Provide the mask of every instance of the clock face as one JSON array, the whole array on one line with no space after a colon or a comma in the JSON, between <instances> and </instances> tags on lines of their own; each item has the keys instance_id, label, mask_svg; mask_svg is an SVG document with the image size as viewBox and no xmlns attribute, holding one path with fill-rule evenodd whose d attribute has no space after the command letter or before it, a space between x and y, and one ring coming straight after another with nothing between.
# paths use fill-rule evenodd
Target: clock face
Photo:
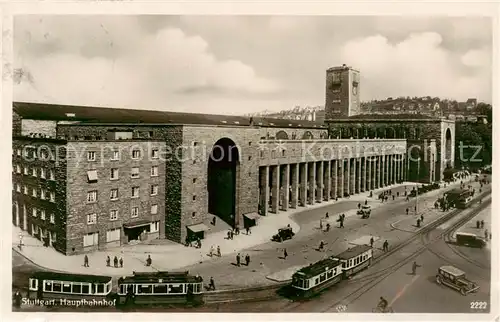
<instances>
[{"instance_id":1,"label":"clock face","mask_svg":"<svg viewBox=\"0 0 500 322\"><path fill-rule=\"evenodd\" d=\"M352 91L352 92L355 96L357 93L357 86L353 86Z\"/></svg>"}]
</instances>

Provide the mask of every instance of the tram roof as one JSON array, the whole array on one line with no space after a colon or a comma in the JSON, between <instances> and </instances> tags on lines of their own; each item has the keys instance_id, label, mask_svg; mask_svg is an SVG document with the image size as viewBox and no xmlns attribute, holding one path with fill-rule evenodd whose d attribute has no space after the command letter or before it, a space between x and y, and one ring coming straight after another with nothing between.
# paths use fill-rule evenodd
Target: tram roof
<instances>
[{"instance_id":1,"label":"tram roof","mask_svg":"<svg viewBox=\"0 0 500 322\"><path fill-rule=\"evenodd\" d=\"M183 271L181 272L134 272L134 275L130 276L125 276L118 281L121 283L149 283L153 284L160 283L173 283L196 282L200 282L202 281L201 277L190 275L188 271Z\"/></svg>"},{"instance_id":2,"label":"tram roof","mask_svg":"<svg viewBox=\"0 0 500 322\"><path fill-rule=\"evenodd\" d=\"M108 276L96 275L78 274L64 273L42 271L36 272L31 277L44 280L52 280L72 282L78 282L99 283L107 283L111 281L112 277Z\"/></svg>"},{"instance_id":3,"label":"tram roof","mask_svg":"<svg viewBox=\"0 0 500 322\"><path fill-rule=\"evenodd\" d=\"M340 265L340 261L330 258L326 258L310 265L302 268L296 272L296 274L305 275L305 278L309 278L320 274L335 267Z\"/></svg>"},{"instance_id":4,"label":"tram roof","mask_svg":"<svg viewBox=\"0 0 500 322\"><path fill-rule=\"evenodd\" d=\"M333 256L334 258L343 259L349 259L357 256L372 248L368 245L357 245L337 255Z\"/></svg>"}]
</instances>

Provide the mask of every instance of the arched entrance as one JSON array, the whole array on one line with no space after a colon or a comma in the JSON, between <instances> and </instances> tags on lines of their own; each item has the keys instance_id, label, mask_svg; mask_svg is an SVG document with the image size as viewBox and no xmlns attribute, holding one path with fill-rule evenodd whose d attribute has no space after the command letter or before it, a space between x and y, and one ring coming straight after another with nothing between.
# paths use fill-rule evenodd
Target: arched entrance
<instances>
[{"instance_id":1,"label":"arched entrance","mask_svg":"<svg viewBox=\"0 0 500 322\"><path fill-rule=\"evenodd\" d=\"M445 134L445 166L447 167L451 167L452 161L452 134L450 128L447 128Z\"/></svg>"},{"instance_id":2,"label":"arched entrance","mask_svg":"<svg viewBox=\"0 0 500 322\"><path fill-rule=\"evenodd\" d=\"M208 209L209 213L217 216L233 227L237 222L236 210L237 186L237 181L239 170L239 152L235 143L230 139L226 138L222 138L215 143L212 149L208 163L208 176L207 180L208 196Z\"/></svg>"}]
</instances>

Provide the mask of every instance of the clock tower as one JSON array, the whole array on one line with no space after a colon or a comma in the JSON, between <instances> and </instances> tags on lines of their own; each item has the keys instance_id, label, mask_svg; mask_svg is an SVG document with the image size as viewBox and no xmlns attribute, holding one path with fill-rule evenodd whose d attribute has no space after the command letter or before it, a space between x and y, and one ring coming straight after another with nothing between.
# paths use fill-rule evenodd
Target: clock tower
<instances>
[{"instance_id":1,"label":"clock tower","mask_svg":"<svg viewBox=\"0 0 500 322\"><path fill-rule=\"evenodd\" d=\"M345 65L340 66L342 67L332 67L326 71L326 91L325 114L325 120L332 120L340 118L344 118L359 114L360 114L359 84L360 72Z\"/></svg>"}]
</instances>

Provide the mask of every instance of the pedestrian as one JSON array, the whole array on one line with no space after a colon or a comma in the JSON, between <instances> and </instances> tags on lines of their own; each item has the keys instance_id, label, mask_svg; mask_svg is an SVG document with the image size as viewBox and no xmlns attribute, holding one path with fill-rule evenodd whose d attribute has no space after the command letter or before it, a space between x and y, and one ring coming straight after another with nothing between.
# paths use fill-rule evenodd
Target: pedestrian
<instances>
[{"instance_id":1,"label":"pedestrian","mask_svg":"<svg viewBox=\"0 0 500 322\"><path fill-rule=\"evenodd\" d=\"M362 208L361 207L361 203L358 203L358 209Z\"/></svg>"},{"instance_id":2,"label":"pedestrian","mask_svg":"<svg viewBox=\"0 0 500 322\"><path fill-rule=\"evenodd\" d=\"M107 256L106 262L106 266L110 267L110 265L111 261L109 256Z\"/></svg>"},{"instance_id":3,"label":"pedestrian","mask_svg":"<svg viewBox=\"0 0 500 322\"><path fill-rule=\"evenodd\" d=\"M478 219L476 222L476 228L479 229L481 228L480 223L480 222Z\"/></svg>"},{"instance_id":4,"label":"pedestrian","mask_svg":"<svg viewBox=\"0 0 500 322\"><path fill-rule=\"evenodd\" d=\"M236 227L235 230L235 234L237 235L241 234L240 233L239 227Z\"/></svg>"},{"instance_id":5,"label":"pedestrian","mask_svg":"<svg viewBox=\"0 0 500 322\"><path fill-rule=\"evenodd\" d=\"M400 193L398 190L397 195L398 198L400 194Z\"/></svg>"},{"instance_id":6,"label":"pedestrian","mask_svg":"<svg viewBox=\"0 0 500 322\"><path fill-rule=\"evenodd\" d=\"M214 245L210 246L210 251L209 256L212 257L213 257L214 250L214 246L212 246Z\"/></svg>"},{"instance_id":7,"label":"pedestrian","mask_svg":"<svg viewBox=\"0 0 500 322\"><path fill-rule=\"evenodd\" d=\"M326 226L326 231L328 232L330 229L330 223L327 223Z\"/></svg>"},{"instance_id":8,"label":"pedestrian","mask_svg":"<svg viewBox=\"0 0 500 322\"><path fill-rule=\"evenodd\" d=\"M412 265L412 274L415 275L416 275L417 266L418 267L419 267L421 266L417 264L415 260Z\"/></svg>"},{"instance_id":9,"label":"pedestrian","mask_svg":"<svg viewBox=\"0 0 500 322\"><path fill-rule=\"evenodd\" d=\"M385 252L389 251L388 250L389 245L387 240L385 240L385 242L383 244L383 251Z\"/></svg>"},{"instance_id":10,"label":"pedestrian","mask_svg":"<svg viewBox=\"0 0 500 322\"><path fill-rule=\"evenodd\" d=\"M117 268L118 268L118 259L115 255L114 259L113 264L114 262L114 267Z\"/></svg>"},{"instance_id":11,"label":"pedestrian","mask_svg":"<svg viewBox=\"0 0 500 322\"><path fill-rule=\"evenodd\" d=\"M234 233L231 229L230 234L230 239L233 240L234 238Z\"/></svg>"},{"instance_id":12,"label":"pedestrian","mask_svg":"<svg viewBox=\"0 0 500 322\"><path fill-rule=\"evenodd\" d=\"M486 241L488 238L489 234L488 233L488 229L485 229L484 234Z\"/></svg>"},{"instance_id":13,"label":"pedestrian","mask_svg":"<svg viewBox=\"0 0 500 322\"><path fill-rule=\"evenodd\" d=\"M246 229L246 234L249 235L250 235L250 226L247 226Z\"/></svg>"},{"instance_id":14,"label":"pedestrian","mask_svg":"<svg viewBox=\"0 0 500 322\"><path fill-rule=\"evenodd\" d=\"M344 221L343 217L341 217L340 222L340 228L344 228Z\"/></svg>"},{"instance_id":15,"label":"pedestrian","mask_svg":"<svg viewBox=\"0 0 500 322\"><path fill-rule=\"evenodd\" d=\"M392 196L393 202L395 200L395 196L393 194Z\"/></svg>"},{"instance_id":16,"label":"pedestrian","mask_svg":"<svg viewBox=\"0 0 500 322\"><path fill-rule=\"evenodd\" d=\"M19 234L19 249L22 249L23 243L23 236L21 232Z\"/></svg>"},{"instance_id":17,"label":"pedestrian","mask_svg":"<svg viewBox=\"0 0 500 322\"><path fill-rule=\"evenodd\" d=\"M249 266L250 260L250 256L247 254L245 257L246 266Z\"/></svg>"},{"instance_id":18,"label":"pedestrian","mask_svg":"<svg viewBox=\"0 0 500 322\"><path fill-rule=\"evenodd\" d=\"M212 225L215 226L216 224L216 217L214 216L212 220Z\"/></svg>"},{"instance_id":19,"label":"pedestrian","mask_svg":"<svg viewBox=\"0 0 500 322\"><path fill-rule=\"evenodd\" d=\"M286 259L288 255L287 251L285 248L283 251L283 255L284 259Z\"/></svg>"},{"instance_id":20,"label":"pedestrian","mask_svg":"<svg viewBox=\"0 0 500 322\"><path fill-rule=\"evenodd\" d=\"M421 222L420 218L418 219L417 220L416 224L417 228L419 228L421 224Z\"/></svg>"},{"instance_id":21,"label":"pedestrian","mask_svg":"<svg viewBox=\"0 0 500 322\"><path fill-rule=\"evenodd\" d=\"M415 213L417 210L417 206L415 204L414 209Z\"/></svg>"},{"instance_id":22,"label":"pedestrian","mask_svg":"<svg viewBox=\"0 0 500 322\"><path fill-rule=\"evenodd\" d=\"M409 212L409 208L406 208L406 213L408 216Z\"/></svg>"},{"instance_id":23,"label":"pedestrian","mask_svg":"<svg viewBox=\"0 0 500 322\"><path fill-rule=\"evenodd\" d=\"M123 259L121 256L119 262L121 268L123 268Z\"/></svg>"},{"instance_id":24,"label":"pedestrian","mask_svg":"<svg viewBox=\"0 0 500 322\"><path fill-rule=\"evenodd\" d=\"M328 219L329 217L329 215L327 211L325 217L326 218Z\"/></svg>"},{"instance_id":25,"label":"pedestrian","mask_svg":"<svg viewBox=\"0 0 500 322\"><path fill-rule=\"evenodd\" d=\"M14 295L13 297L14 303L14 307L18 309L21 307L22 297L21 293L17 290Z\"/></svg>"},{"instance_id":26,"label":"pedestrian","mask_svg":"<svg viewBox=\"0 0 500 322\"><path fill-rule=\"evenodd\" d=\"M374 240L373 235L370 239L370 245L373 249Z\"/></svg>"},{"instance_id":27,"label":"pedestrian","mask_svg":"<svg viewBox=\"0 0 500 322\"><path fill-rule=\"evenodd\" d=\"M324 229L323 228L322 219L320 219L319 225L320 223L319 227L320 225L320 230Z\"/></svg>"},{"instance_id":28,"label":"pedestrian","mask_svg":"<svg viewBox=\"0 0 500 322\"><path fill-rule=\"evenodd\" d=\"M241 261L240 253L238 253L236 257L236 263L239 268L240 265L240 259Z\"/></svg>"},{"instance_id":29,"label":"pedestrian","mask_svg":"<svg viewBox=\"0 0 500 322\"><path fill-rule=\"evenodd\" d=\"M152 264L152 260L149 254L146 261L146 266L151 266Z\"/></svg>"},{"instance_id":30,"label":"pedestrian","mask_svg":"<svg viewBox=\"0 0 500 322\"><path fill-rule=\"evenodd\" d=\"M213 277L210 278L209 286L209 290L213 290L214 291L216 290L215 283Z\"/></svg>"},{"instance_id":31,"label":"pedestrian","mask_svg":"<svg viewBox=\"0 0 500 322\"><path fill-rule=\"evenodd\" d=\"M480 228L484 228L484 220L481 220L480 226L482 227Z\"/></svg>"},{"instance_id":32,"label":"pedestrian","mask_svg":"<svg viewBox=\"0 0 500 322\"><path fill-rule=\"evenodd\" d=\"M373 192L371 190L369 196L370 198L373 197Z\"/></svg>"},{"instance_id":33,"label":"pedestrian","mask_svg":"<svg viewBox=\"0 0 500 322\"><path fill-rule=\"evenodd\" d=\"M84 267L89 267L89 260L87 255L85 255L84 258Z\"/></svg>"},{"instance_id":34,"label":"pedestrian","mask_svg":"<svg viewBox=\"0 0 500 322\"><path fill-rule=\"evenodd\" d=\"M324 246L324 242L322 241L320 241L319 250L323 250Z\"/></svg>"},{"instance_id":35,"label":"pedestrian","mask_svg":"<svg viewBox=\"0 0 500 322\"><path fill-rule=\"evenodd\" d=\"M221 257L221 252L219 244L217 247L217 256L220 257Z\"/></svg>"},{"instance_id":36,"label":"pedestrian","mask_svg":"<svg viewBox=\"0 0 500 322\"><path fill-rule=\"evenodd\" d=\"M364 204L367 205L367 201L368 202L366 199Z\"/></svg>"},{"instance_id":37,"label":"pedestrian","mask_svg":"<svg viewBox=\"0 0 500 322\"><path fill-rule=\"evenodd\" d=\"M422 224L424 221L424 217L422 213L420 217Z\"/></svg>"},{"instance_id":38,"label":"pedestrian","mask_svg":"<svg viewBox=\"0 0 500 322\"><path fill-rule=\"evenodd\" d=\"M227 238L228 240L231 239L231 233L229 230L227 233Z\"/></svg>"}]
</instances>

